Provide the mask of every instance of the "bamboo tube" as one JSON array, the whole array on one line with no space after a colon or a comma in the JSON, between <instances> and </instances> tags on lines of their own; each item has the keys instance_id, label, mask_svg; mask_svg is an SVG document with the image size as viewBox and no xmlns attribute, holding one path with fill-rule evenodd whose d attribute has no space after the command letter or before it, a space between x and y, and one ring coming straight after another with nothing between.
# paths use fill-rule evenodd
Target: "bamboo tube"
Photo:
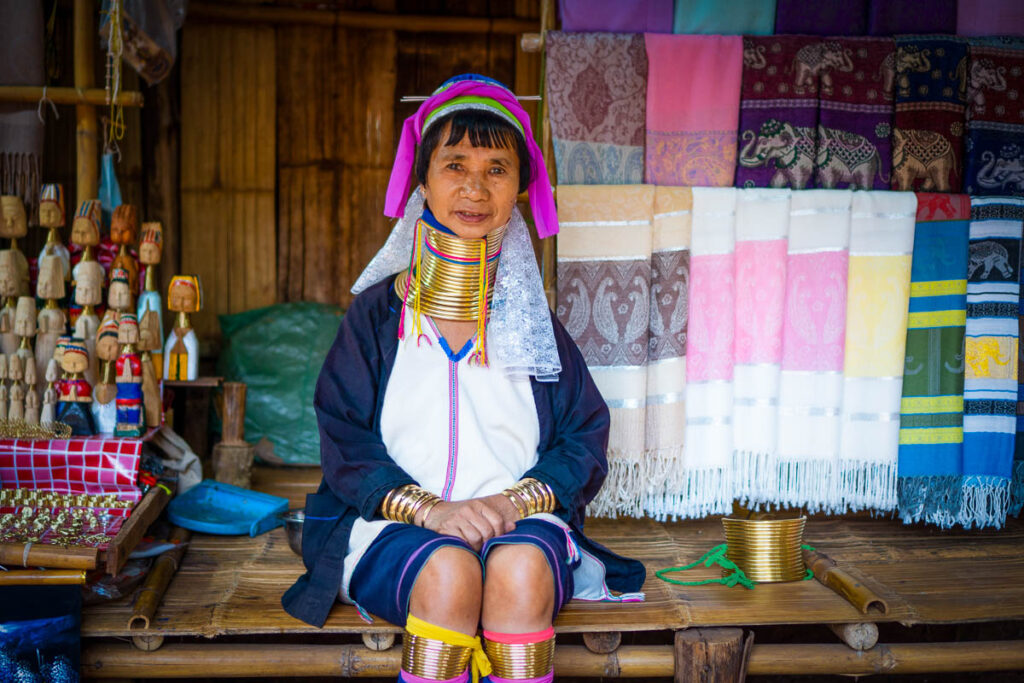
<instances>
[{"instance_id":1,"label":"bamboo tube","mask_svg":"<svg viewBox=\"0 0 1024 683\"><path fill-rule=\"evenodd\" d=\"M0 572L0 586L33 585L40 585L85 584L86 571L58 569L59 570L9 570L5 572Z\"/></svg>"},{"instance_id":2,"label":"bamboo tube","mask_svg":"<svg viewBox=\"0 0 1024 683\"><path fill-rule=\"evenodd\" d=\"M859 651L869 650L877 644L879 634L877 625L870 622L861 623L829 624L828 627L851 649Z\"/></svg>"},{"instance_id":3,"label":"bamboo tube","mask_svg":"<svg viewBox=\"0 0 1024 683\"><path fill-rule=\"evenodd\" d=\"M88 104L76 104L77 167L76 206L87 199L96 198L99 192L98 124L96 108ZM95 3L91 0L74 0L73 26L74 88L86 92L94 87L94 77Z\"/></svg>"},{"instance_id":4,"label":"bamboo tube","mask_svg":"<svg viewBox=\"0 0 1024 683\"><path fill-rule=\"evenodd\" d=\"M179 567L191 536L191 531L175 526L169 540L178 544L175 548L165 551L156 559L150 572L146 578L133 606L133 612L128 622L128 629L139 628L148 629L151 621L157 611L170 582Z\"/></svg>"},{"instance_id":5,"label":"bamboo tube","mask_svg":"<svg viewBox=\"0 0 1024 683\"><path fill-rule=\"evenodd\" d=\"M825 554L815 551L809 551L805 549L803 553L805 565L811 570L818 581L838 594L864 614L873 608L884 614L888 614L888 606L885 600L878 596L869 588L839 568L835 562Z\"/></svg>"},{"instance_id":6,"label":"bamboo tube","mask_svg":"<svg viewBox=\"0 0 1024 683\"><path fill-rule=\"evenodd\" d=\"M154 652L144 652L128 644L94 644L83 648L81 669L85 678L131 678L144 670L147 678L313 677L394 677L400 666L401 650L397 647L383 651L372 651L360 645L210 644L167 644ZM880 645L860 653L840 644L779 644L753 645L747 669L748 675L850 675L1004 671L1024 668L1024 640ZM672 677L674 673L673 646L623 646L609 655L591 653L581 646L558 646L555 651L555 671L557 676L628 678Z\"/></svg>"},{"instance_id":7,"label":"bamboo tube","mask_svg":"<svg viewBox=\"0 0 1024 683\"><path fill-rule=\"evenodd\" d=\"M165 489L159 486L152 486L122 526L117 535L109 545L105 554L106 572L113 576L119 572L149 526L154 522L168 502L170 496Z\"/></svg>"},{"instance_id":8,"label":"bamboo tube","mask_svg":"<svg viewBox=\"0 0 1024 683\"><path fill-rule=\"evenodd\" d=\"M64 548L57 546L45 544L30 544L27 557L25 553L26 544L16 543L0 543L0 565L68 569L96 569L99 549L86 547L76 547Z\"/></svg>"},{"instance_id":9,"label":"bamboo tube","mask_svg":"<svg viewBox=\"0 0 1024 683\"><path fill-rule=\"evenodd\" d=\"M47 99L57 105L74 105L85 104L95 106L106 106L106 90L95 88L82 89L75 87L47 87L45 93ZM43 97L44 88L36 86L0 86L0 102L28 103L35 104ZM143 107L144 99L142 92L133 91L127 92L123 91L118 94L115 102L123 106L132 107Z\"/></svg>"},{"instance_id":10,"label":"bamboo tube","mask_svg":"<svg viewBox=\"0 0 1024 683\"><path fill-rule=\"evenodd\" d=\"M537 30L536 21L514 18L486 18L396 14L322 9L312 9L243 5L226 5L194 1L189 3L188 20L213 22L221 21L239 24L250 23L267 23L276 25L301 24L375 30L388 30L422 32L518 34Z\"/></svg>"},{"instance_id":11,"label":"bamboo tube","mask_svg":"<svg viewBox=\"0 0 1024 683\"><path fill-rule=\"evenodd\" d=\"M541 270L544 289L550 309L555 310L557 305L557 290L556 237L541 241ZM551 171L555 168L551 140L551 129L546 88L546 60L542 56L541 63L540 87L542 94L540 117L542 139L541 144L542 153L548 172L548 182L552 182ZM554 30L555 18L555 9L552 0L541 0L541 18L540 41L543 45L548 30Z\"/></svg>"}]
</instances>

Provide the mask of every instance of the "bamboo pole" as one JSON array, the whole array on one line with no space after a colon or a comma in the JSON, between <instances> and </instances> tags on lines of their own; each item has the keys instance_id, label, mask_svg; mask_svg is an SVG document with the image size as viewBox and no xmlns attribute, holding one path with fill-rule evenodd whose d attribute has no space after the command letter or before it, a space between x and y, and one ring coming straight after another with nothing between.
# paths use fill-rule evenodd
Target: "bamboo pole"
<instances>
[{"instance_id":1,"label":"bamboo pole","mask_svg":"<svg viewBox=\"0 0 1024 683\"><path fill-rule=\"evenodd\" d=\"M387 30L421 32L517 34L537 31L537 22L529 20L516 18L489 18L391 14L371 12L244 5L225 5L195 1L189 3L188 21L244 23L265 23L277 25L301 24L373 30Z\"/></svg>"},{"instance_id":2,"label":"bamboo pole","mask_svg":"<svg viewBox=\"0 0 1024 683\"><path fill-rule=\"evenodd\" d=\"M106 90L95 88L83 89L75 87L46 87L45 92L46 99L57 105L79 105L104 106L106 102ZM0 102L30 103L35 104L44 97L44 88L36 86L0 86ZM144 99L142 92L133 91L127 92L121 91L116 99L116 103L128 107L143 107Z\"/></svg>"},{"instance_id":3,"label":"bamboo pole","mask_svg":"<svg viewBox=\"0 0 1024 683\"><path fill-rule=\"evenodd\" d=\"M888 606L885 600L880 597L858 580L838 567L835 561L821 552L805 550L803 552L805 564L811 570L818 581L838 594L863 613L867 614L872 608L883 614L888 614Z\"/></svg>"},{"instance_id":4,"label":"bamboo pole","mask_svg":"<svg viewBox=\"0 0 1024 683\"><path fill-rule=\"evenodd\" d=\"M556 287L557 283L556 244L557 236L541 241L541 269L544 289L550 309L555 310L557 303ZM547 182L552 183L551 170L555 168L552 149L548 99L546 88L546 59L542 56L541 60L540 89L542 96L540 114L540 123L542 134L541 149L548 172ZM554 29L555 19L555 9L552 0L541 0L541 11L540 43L543 47L547 31Z\"/></svg>"},{"instance_id":5,"label":"bamboo pole","mask_svg":"<svg viewBox=\"0 0 1024 683\"><path fill-rule=\"evenodd\" d=\"M860 651L869 650L877 644L879 634L877 625L871 622L861 623L828 624L829 629L850 648Z\"/></svg>"},{"instance_id":6,"label":"bamboo pole","mask_svg":"<svg viewBox=\"0 0 1024 683\"><path fill-rule=\"evenodd\" d=\"M398 674L401 655L400 647L375 652L360 645L224 644L213 642L206 644L166 644L155 652L144 652L128 644L97 643L83 648L82 671L85 678L130 678L145 670L147 678L314 677L392 677ZM752 646L747 671L749 675L848 675L1007 671L1024 668L1024 640L939 643L884 644L860 653L840 644L769 644ZM557 646L554 667L557 676L624 678L673 677L673 645L654 646L623 646L609 654L590 653L582 646Z\"/></svg>"},{"instance_id":7,"label":"bamboo pole","mask_svg":"<svg viewBox=\"0 0 1024 683\"><path fill-rule=\"evenodd\" d=\"M42 567L64 569L96 569L99 549L86 547L73 547L67 548L46 544L30 544L26 555L26 544L18 543L1 543L0 548L0 565L32 567Z\"/></svg>"},{"instance_id":8,"label":"bamboo pole","mask_svg":"<svg viewBox=\"0 0 1024 683\"><path fill-rule=\"evenodd\" d=\"M112 576L116 575L123 566L145 532L161 513L170 498L170 494L161 486L152 486L122 526L117 535L109 545L106 551L105 558L106 572Z\"/></svg>"},{"instance_id":9,"label":"bamboo pole","mask_svg":"<svg viewBox=\"0 0 1024 683\"><path fill-rule=\"evenodd\" d=\"M77 165L76 206L88 199L95 199L99 193L98 124L95 106L88 104L76 104ZM74 0L73 24L74 88L84 92L94 88L94 64L95 16L96 4L91 0Z\"/></svg>"},{"instance_id":10,"label":"bamboo pole","mask_svg":"<svg viewBox=\"0 0 1024 683\"><path fill-rule=\"evenodd\" d=\"M80 585L85 583L86 571L58 569L59 570L10 570L0 573L0 586L35 585L51 585L76 584Z\"/></svg>"},{"instance_id":11,"label":"bamboo pole","mask_svg":"<svg viewBox=\"0 0 1024 683\"><path fill-rule=\"evenodd\" d=\"M139 628L148 629L151 621L159 607L170 582L179 567L191 536L191 531L176 526L168 539L178 545L163 553L157 558L138 595L133 606L133 612L128 622L128 629Z\"/></svg>"}]
</instances>

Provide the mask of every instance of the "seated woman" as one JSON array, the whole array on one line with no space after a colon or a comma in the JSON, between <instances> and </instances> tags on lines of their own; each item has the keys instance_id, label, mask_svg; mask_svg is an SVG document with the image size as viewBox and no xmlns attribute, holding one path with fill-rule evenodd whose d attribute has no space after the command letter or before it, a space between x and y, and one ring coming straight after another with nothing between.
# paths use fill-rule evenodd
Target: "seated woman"
<instances>
[{"instance_id":1,"label":"seated woman","mask_svg":"<svg viewBox=\"0 0 1024 683\"><path fill-rule=\"evenodd\" d=\"M337 598L405 627L401 681L466 680L489 674L492 680L552 680L553 619L568 599L637 600L646 573L639 562L618 557L582 535L585 508L605 478L609 413L574 343L548 308L526 225L516 206L517 195L527 188L538 232L543 238L558 231L547 172L524 110L504 85L479 75L465 75L448 80L406 121L388 191L386 213L401 217L390 237L352 289L357 293L323 366L314 397L321 438L323 482L307 500L302 556L308 571L283 597L284 607L296 617L321 626ZM405 204L413 171L419 185Z\"/></svg>"}]
</instances>

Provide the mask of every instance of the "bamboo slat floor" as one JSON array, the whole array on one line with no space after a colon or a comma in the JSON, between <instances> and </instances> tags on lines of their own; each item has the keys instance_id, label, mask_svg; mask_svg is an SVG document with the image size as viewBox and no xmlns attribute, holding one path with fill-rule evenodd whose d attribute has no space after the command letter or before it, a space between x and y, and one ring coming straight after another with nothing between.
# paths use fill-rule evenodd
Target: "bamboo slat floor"
<instances>
[{"instance_id":1,"label":"bamboo slat floor","mask_svg":"<svg viewBox=\"0 0 1024 683\"><path fill-rule=\"evenodd\" d=\"M890 519L822 519L809 520L804 540L833 558L843 569L869 586L889 604L889 614L874 612L865 615L815 580L784 584L759 584L754 590L716 585L689 587L669 585L654 577L654 570L692 562L724 539L719 519L660 524L649 520L589 520L588 535L618 552L643 560L648 569L647 602L626 604L573 602L561 613L555 625L559 632L646 631L696 627L873 622L946 623L1024 619L1024 522L1012 520L1003 531L948 531L904 526ZM386 632L398 629L379 620L367 625L352 607L338 605L321 631L289 617L280 607L280 595L302 571L301 561L288 548L283 528L256 538L195 535L180 569L169 588L148 633L152 635L216 637L221 635ZM315 487L319 474L316 470L279 470L256 469L253 488L288 497L293 507L301 506L304 495ZM134 635L127 628L132 606L125 600L84 609L82 635L88 638ZM701 567L675 576L685 580L719 577L720 570Z\"/></svg>"}]
</instances>

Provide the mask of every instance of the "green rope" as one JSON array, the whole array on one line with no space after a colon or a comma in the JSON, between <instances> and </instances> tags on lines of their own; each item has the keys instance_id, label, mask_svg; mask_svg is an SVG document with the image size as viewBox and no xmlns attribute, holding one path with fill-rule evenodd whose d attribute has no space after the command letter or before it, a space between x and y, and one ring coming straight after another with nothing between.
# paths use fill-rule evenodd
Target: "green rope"
<instances>
[{"instance_id":1,"label":"green rope","mask_svg":"<svg viewBox=\"0 0 1024 683\"><path fill-rule=\"evenodd\" d=\"M655 575L663 581L677 585L686 586L695 586L711 584L720 584L729 587L741 585L750 590L754 589L755 585L738 566L727 557L727 544L722 544L712 548L696 561L686 565L658 570ZM727 571L732 570L732 574L720 578L690 581L683 581L665 576L665 574L693 569L702 564L709 568L716 565ZM808 580L813 578L813 572L808 568L802 580ZM801 548L813 552L814 548L808 545L802 545Z\"/></svg>"}]
</instances>

